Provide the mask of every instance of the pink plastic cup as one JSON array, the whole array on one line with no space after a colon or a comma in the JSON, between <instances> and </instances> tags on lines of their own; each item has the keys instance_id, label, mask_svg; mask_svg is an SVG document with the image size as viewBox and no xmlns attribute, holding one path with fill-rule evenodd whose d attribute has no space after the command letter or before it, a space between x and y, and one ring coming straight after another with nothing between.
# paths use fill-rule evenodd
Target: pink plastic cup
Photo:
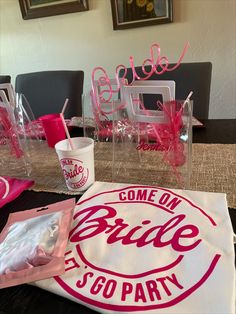
<instances>
[{"instance_id":1,"label":"pink plastic cup","mask_svg":"<svg viewBox=\"0 0 236 314\"><path fill-rule=\"evenodd\" d=\"M48 114L43 116L42 116L38 119L40 120L44 129L47 142L49 147L50 147L54 148L55 144L60 141L66 139L66 135L64 127L62 121L60 117L60 114Z\"/></svg>"}]
</instances>

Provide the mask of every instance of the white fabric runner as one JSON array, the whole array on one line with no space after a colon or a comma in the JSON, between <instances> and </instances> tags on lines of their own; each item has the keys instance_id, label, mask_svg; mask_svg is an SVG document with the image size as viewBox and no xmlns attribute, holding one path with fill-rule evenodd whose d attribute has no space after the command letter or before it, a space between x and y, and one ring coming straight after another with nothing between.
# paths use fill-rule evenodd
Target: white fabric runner
<instances>
[{"instance_id":1,"label":"white fabric runner","mask_svg":"<svg viewBox=\"0 0 236 314\"><path fill-rule=\"evenodd\" d=\"M201 313L210 314L235 313L235 275L234 260L233 231L228 212L225 194L177 190L171 190L155 187L96 182L81 198L75 209L73 223L65 258L66 271L64 275L34 283L40 287L92 308L102 313L128 313L135 312L139 313L164 314L184 313L193 314Z\"/></svg>"}]
</instances>

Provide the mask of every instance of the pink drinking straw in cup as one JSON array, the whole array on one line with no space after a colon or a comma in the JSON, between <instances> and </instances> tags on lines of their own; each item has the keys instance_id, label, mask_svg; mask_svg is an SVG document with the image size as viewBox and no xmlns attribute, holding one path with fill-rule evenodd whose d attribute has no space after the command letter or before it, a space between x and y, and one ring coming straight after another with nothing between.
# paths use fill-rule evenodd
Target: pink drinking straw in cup
<instances>
[{"instance_id":1,"label":"pink drinking straw in cup","mask_svg":"<svg viewBox=\"0 0 236 314\"><path fill-rule=\"evenodd\" d=\"M47 142L49 147L50 147L54 148L55 144L60 141L66 138L66 135L62 120L61 119L60 114L47 114L49 115L45 115L39 118L39 122L40 120L44 129Z\"/></svg>"},{"instance_id":2,"label":"pink drinking straw in cup","mask_svg":"<svg viewBox=\"0 0 236 314\"><path fill-rule=\"evenodd\" d=\"M95 180L94 161L94 142L91 138L81 137L71 138L66 125L63 114L62 112L60 115L67 137L67 139L61 141L55 145L55 149L57 153L58 157L63 173L66 183L68 189L77 192L82 192L86 190L93 184Z\"/></svg>"},{"instance_id":3,"label":"pink drinking straw in cup","mask_svg":"<svg viewBox=\"0 0 236 314\"><path fill-rule=\"evenodd\" d=\"M60 163L64 178L68 189L75 192L82 192L86 190L93 184L95 180L94 159L94 143L93 139L84 137L74 137L76 138L71 138L72 144L74 148L72 150L69 142L69 138L59 142L55 145L55 149Z\"/></svg>"}]
</instances>

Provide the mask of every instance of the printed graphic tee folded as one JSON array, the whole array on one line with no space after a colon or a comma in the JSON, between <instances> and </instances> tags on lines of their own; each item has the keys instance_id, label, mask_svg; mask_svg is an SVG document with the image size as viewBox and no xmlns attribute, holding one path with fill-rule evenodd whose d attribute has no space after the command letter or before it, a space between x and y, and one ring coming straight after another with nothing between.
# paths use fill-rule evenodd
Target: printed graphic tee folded
<instances>
[{"instance_id":1,"label":"printed graphic tee folded","mask_svg":"<svg viewBox=\"0 0 236 314\"><path fill-rule=\"evenodd\" d=\"M0 176L0 208L2 207L6 204L12 201L18 197L22 192L30 187L34 184L34 180L12 178L12 177L7 176Z\"/></svg>"},{"instance_id":2,"label":"printed graphic tee folded","mask_svg":"<svg viewBox=\"0 0 236 314\"><path fill-rule=\"evenodd\" d=\"M96 182L81 198L75 209L73 222L65 257L66 271L63 275L34 283L40 287L46 289L96 310L101 313L138 313L167 314L186 313L191 314L201 313L210 314L235 313L235 280L233 234L232 227L228 212L225 194L178 190L174 190L158 187Z\"/></svg>"}]
</instances>

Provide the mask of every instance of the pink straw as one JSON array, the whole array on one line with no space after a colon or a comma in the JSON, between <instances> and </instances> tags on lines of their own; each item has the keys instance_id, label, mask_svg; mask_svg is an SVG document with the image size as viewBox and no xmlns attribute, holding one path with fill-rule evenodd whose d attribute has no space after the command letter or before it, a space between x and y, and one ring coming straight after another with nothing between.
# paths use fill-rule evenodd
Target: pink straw
<instances>
[{"instance_id":1,"label":"pink straw","mask_svg":"<svg viewBox=\"0 0 236 314\"><path fill-rule=\"evenodd\" d=\"M64 129L70 145L71 149L72 150L74 150L75 149L72 142L67 126L64 118L63 113L60 113L60 117L62 121Z\"/></svg>"},{"instance_id":2,"label":"pink straw","mask_svg":"<svg viewBox=\"0 0 236 314\"><path fill-rule=\"evenodd\" d=\"M67 97L66 99L63 106L61 113L64 115L64 113L67 107L69 100Z\"/></svg>"}]
</instances>

